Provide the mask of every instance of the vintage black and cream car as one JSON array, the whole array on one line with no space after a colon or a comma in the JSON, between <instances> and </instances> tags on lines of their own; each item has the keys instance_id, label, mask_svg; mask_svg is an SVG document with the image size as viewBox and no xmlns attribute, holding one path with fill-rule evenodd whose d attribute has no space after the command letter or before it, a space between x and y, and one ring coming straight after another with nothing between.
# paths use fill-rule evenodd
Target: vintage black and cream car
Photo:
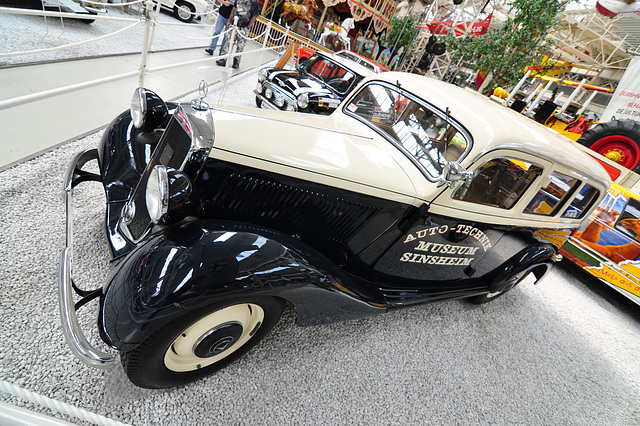
<instances>
[{"instance_id":1,"label":"vintage black and cream car","mask_svg":"<svg viewBox=\"0 0 640 426\"><path fill-rule=\"evenodd\" d=\"M92 365L114 365L115 357L90 344L79 327L74 306L71 258L73 187L88 179L101 180L107 197L105 227L112 258L112 271L98 290L80 290L79 306L99 296L98 330L103 341L120 352L120 359L132 383L154 389L182 384L212 373L245 353L271 330L287 304L293 305L299 326L358 318L420 303L465 297L479 304L495 299L532 274L540 280L557 259L556 247L531 237L540 228L572 229L579 225L602 199L611 181L599 163L553 132L475 93L417 75L389 72L367 78L332 115L324 116L206 105L202 100L180 105L166 103L149 90L137 89L130 109L116 118L105 131L98 148L79 153L70 165L65 180L67 207L67 246L61 258L60 290L63 328L75 355ZM85 164L97 158L99 174L87 174Z\"/></svg>"},{"instance_id":2,"label":"vintage black and cream car","mask_svg":"<svg viewBox=\"0 0 640 426\"><path fill-rule=\"evenodd\" d=\"M317 52L310 57L301 59L295 70L290 70L278 68L264 68L259 71L257 87L254 91L256 98L256 105L260 108L321 114L329 114L335 110L346 96L353 90L362 79L375 73L366 67L346 58Z\"/></svg>"}]
</instances>

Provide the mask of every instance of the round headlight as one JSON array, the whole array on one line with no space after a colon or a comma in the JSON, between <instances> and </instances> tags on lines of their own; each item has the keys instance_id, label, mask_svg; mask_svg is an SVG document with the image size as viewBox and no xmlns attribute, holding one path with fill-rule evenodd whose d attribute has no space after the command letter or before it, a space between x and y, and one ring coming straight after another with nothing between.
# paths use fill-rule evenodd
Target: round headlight
<instances>
[{"instance_id":1,"label":"round headlight","mask_svg":"<svg viewBox=\"0 0 640 426\"><path fill-rule=\"evenodd\" d=\"M276 96L275 100L275 104L279 107L283 107L285 102L284 98L280 96Z\"/></svg>"},{"instance_id":2,"label":"round headlight","mask_svg":"<svg viewBox=\"0 0 640 426\"><path fill-rule=\"evenodd\" d=\"M258 81L261 82L265 81L266 80L268 76L268 72L264 69L260 69L258 73Z\"/></svg>"},{"instance_id":3,"label":"round headlight","mask_svg":"<svg viewBox=\"0 0 640 426\"><path fill-rule=\"evenodd\" d=\"M262 85L259 81L256 86L256 90L258 93L262 93L262 89L263 89Z\"/></svg>"},{"instance_id":4,"label":"round headlight","mask_svg":"<svg viewBox=\"0 0 640 426\"><path fill-rule=\"evenodd\" d=\"M307 93L303 93L299 95L297 99L297 104L299 108L303 109L308 107L309 103L309 98Z\"/></svg>"},{"instance_id":5,"label":"round headlight","mask_svg":"<svg viewBox=\"0 0 640 426\"><path fill-rule=\"evenodd\" d=\"M146 105L146 90L142 88L139 88L134 91L131 102L131 115L133 123L136 128L142 128L144 121L144 116L147 108Z\"/></svg>"},{"instance_id":6,"label":"round headlight","mask_svg":"<svg viewBox=\"0 0 640 426\"><path fill-rule=\"evenodd\" d=\"M265 90L265 94L264 94L266 98L271 98L271 97L273 94L272 90L270 88L266 88Z\"/></svg>"},{"instance_id":7,"label":"round headlight","mask_svg":"<svg viewBox=\"0 0 640 426\"><path fill-rule=\"evenodd\" d=\"M145 132L149 132L160 126L168 115L168 109L165 103L158 95L151 91L143 88L137 88L134 92L131 103L131 107L130 111L133 124L139 130Z\"/></svg>"},{"instance_id":8,"label":"round headlight","mask_svg":"<svg viewBox=\"0 0 640 426\"><path fill-rule=\"evenodd\" d=\"M288 102L286 110L288 111L292 111L292 112L296 111L295 106L293 104L289 104Z\"/></svg>"},{"instance_id":9,"label":"round headlight","mask_svg":"<svg viewBox=\"0 0 640 426\"><path fill-rule=\"evenodd\" d=\"M169 200L169 184L166 167L162 165L158 165L152 169L148 177L145 195L147 210L150 218L153 223L157 223L168 210Z\"/></svg>"}]
</instances>

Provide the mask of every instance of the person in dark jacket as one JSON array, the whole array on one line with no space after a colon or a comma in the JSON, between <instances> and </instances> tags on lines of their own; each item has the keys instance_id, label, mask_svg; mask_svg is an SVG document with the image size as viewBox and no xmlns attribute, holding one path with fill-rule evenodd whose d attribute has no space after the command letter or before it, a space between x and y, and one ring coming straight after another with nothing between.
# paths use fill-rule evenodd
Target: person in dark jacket
<instances>
[{"instance_id":1,"label":"person in dark jacket","mask_svg":"<svg viewBox=\"0 0 640 426\"><path fill-rule=\"evenodd\" d=\"M236 49L236 53L241 53L244 49L249 30L252 27L260 12L258 0L236 0L235 6L227 23L227 28L234 19L237 19L236 28L236 36L234 42ZM229 42L225 44L220 53L220 55L226 55L231 47ZM234 57L233 68L238 68L241 60L241 56ZM220 59L215 62L221 66L226 66L226 59Z\"/></svg>"}]
</instances>

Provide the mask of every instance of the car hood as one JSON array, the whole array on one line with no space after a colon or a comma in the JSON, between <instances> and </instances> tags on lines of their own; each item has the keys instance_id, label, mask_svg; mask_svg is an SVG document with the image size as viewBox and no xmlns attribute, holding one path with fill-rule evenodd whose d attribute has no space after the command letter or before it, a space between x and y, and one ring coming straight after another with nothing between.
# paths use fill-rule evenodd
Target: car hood
<instances>
[{"instance_id":1,"label":"car hood","mask_svg":"<svg viewBox=\"0 0 640 426\"><path fill-rule=\"evenodd\" d=\"M308 116L300 113L224 107L213 108L215 127L215 140L210 156L219 159L330 186L409 204L416 203L416 188L400 164L389 144L343 126L331 116Z\"/></svg>"},{"instance_id":2,"label":"car hood","mask_svg":"<svg viewBox=\"0 0 640 426\"><path fill-rule=\"evenodd\" d=\"M314 95L337 97L334 91L318 80L295 71L282 70L284 71L273 71L269 78L274 84L279 86L294 94L296 97L303 93L307 93L310 97Z\"/></svg>"}]
</instances>

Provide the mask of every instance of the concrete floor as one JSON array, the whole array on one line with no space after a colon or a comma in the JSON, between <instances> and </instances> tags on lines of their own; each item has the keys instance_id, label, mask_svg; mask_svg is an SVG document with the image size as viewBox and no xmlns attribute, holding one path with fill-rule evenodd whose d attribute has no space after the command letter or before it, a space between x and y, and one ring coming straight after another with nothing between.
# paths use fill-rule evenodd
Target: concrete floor
<instances>
[{"instance_id":1,"label":"concrete floor","mask_svg":"<svg viewBox=\"0 0 640 426\"><path fill-rule=\"evenodd\" d=\"M50 149L66 142L91 133L105 126L118 114L129 107L131 96L139 82L140 54L123 55L13 67L0 69L0 126L3 136L0 145L0 171L32 158ZM149 73L144 80L144 86L156 92L165 100L172 100L197 90L202 79L211 84L278 58L275 52L251 52L244 55L239 70L217 66L215 62L216 57L207 56L202 48L189 49L150 53L147 62ZM66 87L91 83L86 87L67 92ZM93 81L122 75L116 80L104 83ZM259 48L257 44L248 41L245 51ZM162 67L182 63L186 65L166 69ZM57 92L38 98L49 91ZM12 103L19 103L8 107Z\"/></svg>"}]
</instances>

